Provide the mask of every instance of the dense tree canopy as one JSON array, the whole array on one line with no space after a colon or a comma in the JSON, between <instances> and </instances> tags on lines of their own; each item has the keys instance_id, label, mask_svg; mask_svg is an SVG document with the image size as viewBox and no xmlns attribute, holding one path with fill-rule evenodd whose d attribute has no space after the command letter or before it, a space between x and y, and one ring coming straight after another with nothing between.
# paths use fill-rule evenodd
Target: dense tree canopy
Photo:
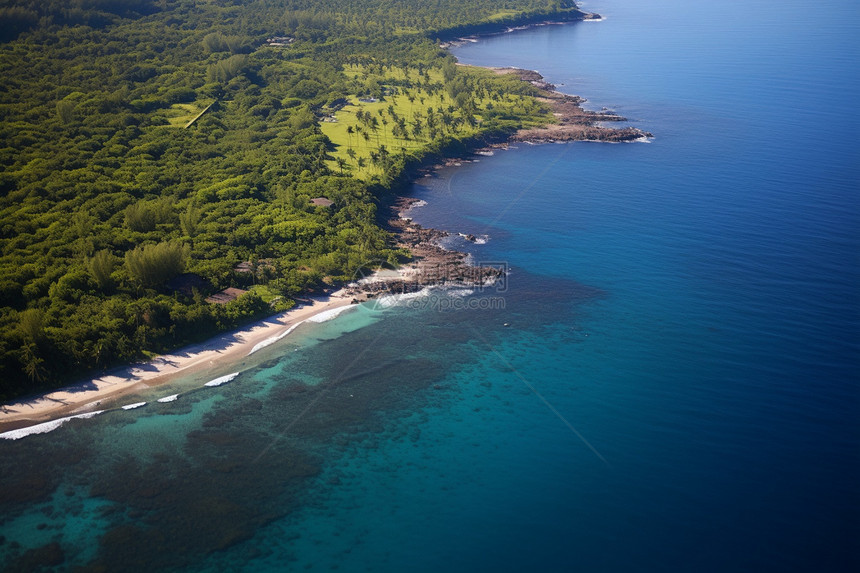
<instances>
[{"instance_id":1,"label":"dense tree canopy","mask_svg":"<svg viewBox=\"0 0 860 573\"><path fill-rule=\"evenodd\" d=\"M71 376L164 351L279 308L287 308L296 294L349 278L355 268L374 260L395 260L399 255L377 223L376 198L418 156L458 138L515 126L543 112L538 106L507 98L513 92L528 96L528 87L458 69L434 41L448 30L518 21L557 12L574 14L572 2L560 0L0 0L0 299L0 398L64 382ZM324 134L319 125L343 103L365 94L400 94L428 100L409 103L409 116L394 109L368 121L364 152L377 161L361 178L351 133L346 151ZM228 305L208 304L204 297L231 285L252 291ZM191 291L169 284L184 271L202 278ZM415 143L395 154L384 146L388 139ZM329 207L314 205L310 200L323 195L335 203ZM250 262L254 272L236 267Z\"/></svg>"}]
</instances>

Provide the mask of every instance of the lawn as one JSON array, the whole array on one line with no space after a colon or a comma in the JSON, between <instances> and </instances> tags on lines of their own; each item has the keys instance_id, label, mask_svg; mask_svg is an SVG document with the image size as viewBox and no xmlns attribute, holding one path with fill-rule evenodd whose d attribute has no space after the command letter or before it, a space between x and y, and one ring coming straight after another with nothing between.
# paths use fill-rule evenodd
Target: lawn
<instances>
[{"instance_id":1,"label":"lawn","mask_svg":"<svg viewBox=\"0 0 860 573\"><path fill-rule=\"evenodd\" d=\"M195 118L213 102L211 101L201 100L193 103L180 103L172 104L168 109L159 110L159 114L165 116L169 123L170 127L184 128L189 122Z\"/></svg>"},{"instance_id":2,"label":"lawn","mask_svg":"<svg viewBox=\"0 0 860 573\"><path fill-rule=\"evenodd\" d=\"M490 110L512 114L526 121L534 104L531 98L505 93L484 87L483 83L498 79L489 70L459 68L457 73L462 75L468 92L452 98L452 90L446 88L442 70L394 67L386 68L377 67L372 71L363 65L347 66L345 73L352 78L364 81L369 92L356 94L349 98L349 103L323 119L321 126L322 131L334 145L333 158L327 163L336 172L351 173L356 177L366 180L383 172L385 155L407 154L425 147L432 141L445 136L461 138L475 135L481 127L482 117ZM375 97L367 95L376 91Z\"/></svg>"}]
</instances>

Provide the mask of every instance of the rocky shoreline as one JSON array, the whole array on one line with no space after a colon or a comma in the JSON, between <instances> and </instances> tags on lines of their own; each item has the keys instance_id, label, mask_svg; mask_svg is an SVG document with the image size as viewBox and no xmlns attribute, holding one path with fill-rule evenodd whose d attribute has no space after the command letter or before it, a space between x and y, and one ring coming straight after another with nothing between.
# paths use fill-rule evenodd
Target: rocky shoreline
<instances>
[{"instance_id":1,"label":"rocky shoreline","mask_svg":"<svg viewBox=\"0 0 860 573\"><path fill-rule=\"evenodd\" d=\"M389 214L385 225L395 238L395 246L409 251L414 259L409 264L388 275L381 273L347 286L345 292L359 302L385 294L400 294L418 291L429 286L486 286L504 278L506 269L472 265L466 253L444 249L439 242L452 234L447 231L423 227L402 214L421 200L415 198L400 196L388 205ZM538 100L548 105L558 122L537 128L520 129L503 142L489 147L504 148L514 142L542 143L580 141L629 142L652 136L652 134L633 127L616 128L598 125L602 122L621 122L627 119L609 110L598 112L584 110L581 105L586 99L561 93L537 71L509 68L489 68L500 74L516 74L523 81L530 83L540 91ZM435 167L457 164L458 160L448 159ZM465 236L466 240L475 241L474 237Z\"/></svg>"},{"instance_id":2,"label":"rocky shoreline","mask_svg":"<svg viewBox=\"0 0 860 573\"><path fill-rule=\"evenodd\" d=\"M539 90L538 100L549 106L558 123L551 124L538 128L521 129L508 139L509 142L545 143L579 141L627 142L654 136L652 134L633 127L614 128L598 125L603 122L624 122L626 118L606 109L598 112L584 110L580 105L587 100L579 96L563 94L557 90L555 85L545 81L544 77L536 71L510 67L489 67L495 72L501 74L516 74L521 80L529 83ZM501 34L546 25L562 25L574 21L598 21L603 19L599 14L577 11L575 18L532 22L487 34L475 34L440 43L440 48L445 49L479 41L479 37Z\"/></svg>"},{"instance_id":3,"label":"rocky shoreline","mask_svg":"<svg viewBox=\"0 0 860 573\"><path fill-rule=\"evenodd\" d=\"M426 287L481 287L490 285L505 277L504 268L470 264L467 253L446 249L440 246L440 241L452 234L447 231L424 227L402 214L421 200L409 197L399 197L389 207L389 216L386 227L395 238L395 246L410 251L413 260L391 273L377 272L363 280L353 283L345 288L345 293L358 302L383 295L400 294L419 291ZM465 236L466 240L475 241L474 237Z\"/></svg>"},{"instance_id":4,"label":"rocky shoreline","mask_svg":"<svg viewBox=\"0 0 860 573\"><path fill-rule=\"evenodd\" d=\"M650 133L633 127L616 128L598 125L603 122L622 122L628 119L609 110L597 112L583 109L581 104L587 101L582 97L560 93L553 84L546 82L542 75L535 71L516 68L489 68L500 74L515 74L523 81L528 82L539 90L541 94L536 98L549 107L558 122L537 128L520 129L508 140L512 142L547 143L552 142L587 141L618 142L628 142L654 136Z\"/></svg>"},{"instance_id":5,"label":"rocky shoreline","mask_svg":"<svg viewBox=\"0 0 860 573\"><path fill-rule=\"evenodd\" d=\"M448 38L439 44L441 48L446 49L464 45L471 42L475 42L480 37L492 36L544 26L561 25L581 21L602 21L602 15L595 13L589 13L576 10L565 13L556 13L552 19L546 19L544 15L537 18L526 18L517 23L513 23L506 25L501 25L493 23L486 23L482 25L469 27L470 31L459 29L449 30L438 36Z\"/></svg>"},{"instance_id":6,"label":"rocky shoreline","mask_svg":"<svg viewBox=\"0 0 860 573\"><path fill-rule=\"evenodd\" d=\"M389 212L385 227L395 237L395 246L409 251L412 255L412 262L390 273L376 273L370 277L346 286L345 291L357 303L382 295L415 292L429 286L458 286L463 287L486 286L504 278L505 269L471 264L466 253L444 249L439 243L452 233L432 228L425 228L402 214L421 200L401 195L388 205ZM561 93L537 71L509 67L490 69L500 74L516 74L521 80L529 83L541 91L537 99L550 107L557 122L542 127L521 129L502 142L489 147L504 148L515 142L542 143L579 141L630 142L653 136L651 133L632 127L617 128L598 125L603 122L623 122L626 118L608 110L597 112L585 110L580 105L587 100L578 96ZM449 159L434 167L458 164L458 159ZM465 236L466 240L475 241L474 237Z\"/></svg>"}]
</instances>

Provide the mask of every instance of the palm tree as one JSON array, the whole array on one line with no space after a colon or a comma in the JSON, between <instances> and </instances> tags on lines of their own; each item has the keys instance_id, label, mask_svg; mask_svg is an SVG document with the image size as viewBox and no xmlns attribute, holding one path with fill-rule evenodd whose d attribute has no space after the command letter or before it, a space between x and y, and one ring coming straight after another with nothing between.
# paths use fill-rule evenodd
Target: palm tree
<instances>
[{"instance_id":1,"label":"palm tree","mask_svg":"<svg viewBox=\"0 0 860 573\"><path fill-rule=\"evenodd\" d=\"M44 359L37 355L37 347L35 343L30 342L21 347L21 359L23 363L25 372L32 382L40 382L44 380L46 371L43 365Z\"/></svg>"},{"instance_id":2,"label":"palm tree","mask_svg":"<svg viewBox=\"0 0 860 573\"><path fill-rule=\"evenodd\" d=\"M371 129L374 133L376 136L376 142L378 147L379 143L379 122L376 117L373 117L371 122L370 125Z\"/></svg>"},{"instance_id":3,"label":"palm tree","mask_svg":"<svg viewBox=\"0 0 860 573\"><path fill-rule=\"evenodd\" d=\"M444 113L441 116L441 121L443 126L446 131L450 131L453 123L453 118L450 114Z\"/></svg>"}]
</instances>

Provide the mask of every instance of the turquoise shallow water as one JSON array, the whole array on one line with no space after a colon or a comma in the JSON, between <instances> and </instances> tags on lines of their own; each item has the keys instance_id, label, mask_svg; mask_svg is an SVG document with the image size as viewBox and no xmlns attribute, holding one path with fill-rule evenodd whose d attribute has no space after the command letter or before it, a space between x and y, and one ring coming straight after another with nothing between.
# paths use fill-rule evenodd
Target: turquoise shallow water
<instances>
[{"instance_id":1,"label":"turquoise shallow water","mask_svg":"<svg viewBox=\"0 0 860 573\"><path fill-rule=\"evenodd\" d=\"M584 6L607 15L604 22L539 28L482 40L456 50L461 62L536 68L565 91L585 95L593 107L611 106L657 136L649 144L522 145L418 181L412 193L428 203L410 214L423 224L487 236L486 245L459 244L480 261L506 262L511 271L506 286L475 293L441 293L388 308L362 308L320 325L310 325L258 355L236 379L215 389L190 380L160 393L182 393L176 401L74 421L51 433L1 444L0 553L9 563L33 549L62 552L63 566L109 564L111 570L506 571L846 571L860 566L860 459L860 299L859 149L850 136L856 129L858 16L851 2L784 3L734 1L702 6L676 0L636 3L607 1Z\"/></svg>"}]
</instances>

